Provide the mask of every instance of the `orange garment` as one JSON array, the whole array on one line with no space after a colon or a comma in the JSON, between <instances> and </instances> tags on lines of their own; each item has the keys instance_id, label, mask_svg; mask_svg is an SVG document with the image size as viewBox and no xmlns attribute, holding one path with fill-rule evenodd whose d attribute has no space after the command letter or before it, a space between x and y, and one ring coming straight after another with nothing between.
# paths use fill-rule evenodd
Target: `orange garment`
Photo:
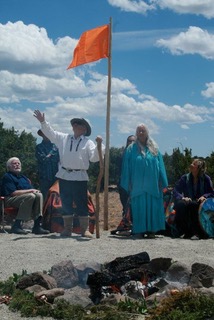
<instances>
[{"instance_id":1,"label":"orange garment","mask_svg":"<svg viewBox=\"0 0 214 320\"><path fill-rule=\"evenodd\" d=\"M61 200L59 192L59 186L58 179L52 186L49 190L43 209L43 227L44 227L52 232L55 232L60 233L64 229L63 224L62 211L62 207ZM89 230L92 234L94 233L95 225L95 208L92 199L91 195L88 190L88 202L89 224ZM75 211L76 205L75 207L75 203L74 202L72 208L74 213L73 220L73 227L72 231L75 233L81 233L78 215Z\"/></svg>"}]
</instances>

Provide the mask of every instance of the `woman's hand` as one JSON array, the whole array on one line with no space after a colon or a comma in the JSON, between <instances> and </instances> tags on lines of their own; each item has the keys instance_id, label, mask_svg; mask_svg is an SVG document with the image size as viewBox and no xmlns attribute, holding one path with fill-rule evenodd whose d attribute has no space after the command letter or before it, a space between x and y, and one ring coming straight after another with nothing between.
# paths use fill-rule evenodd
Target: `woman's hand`
<instances>
[{"instance_id":1,"label":"woman's hand","mask_svg":"<svg viewBox=\"0 0 214 320\"><path fill-rule=\"evenodd\" d=\"M207 199L203 196L201 196L198 200L199 203L201 203L205 201Z\"/></svg>"},{"instance_id":2,"label":"woman's hand","mask_svg":"<svg viewBox=\"0 0 214 320\"><path fill-rule=\"evenodd\" d=\"M192 199L188 197L183 197L182 200L184 200L184 201L189 203L190 201L191 203Z\"/></svg>"}]
</instances>

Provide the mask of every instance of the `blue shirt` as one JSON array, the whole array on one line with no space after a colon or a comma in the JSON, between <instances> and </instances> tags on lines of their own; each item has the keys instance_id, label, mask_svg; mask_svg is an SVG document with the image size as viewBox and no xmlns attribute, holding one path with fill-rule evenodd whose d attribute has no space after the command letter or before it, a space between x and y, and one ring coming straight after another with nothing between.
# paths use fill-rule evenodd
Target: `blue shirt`
<instances>
[{"instance_id":1,"label":"blue shirt","mask_svg":"<svg viewBox=\"0 0 214 320\"><path fill-rule=\"evenodd\" d=\"M46 181L47 180L52 182L55 180L55 176L58 170L59 156L58 150L55 144L54 144L49 141L46 141L44 139L41 143L36 146L36 151L35 155L37 159L38 165L38 172L40 180L41 181L42 180Z\"/></svg>"},{"instance_id":2,"label":"blue shirt","mask_svg":"<svg viewBox=\"0 0 214 320\"><path fill-rule=\"evenodd\" d=\"M32 189L33 187L27 177L21 174L16 174L11 172L7 172L3 177L2 181L1 190L1 195L4 196L11 196L12 193L17 190L23 190Z\"/></svg>"}]
</instances>

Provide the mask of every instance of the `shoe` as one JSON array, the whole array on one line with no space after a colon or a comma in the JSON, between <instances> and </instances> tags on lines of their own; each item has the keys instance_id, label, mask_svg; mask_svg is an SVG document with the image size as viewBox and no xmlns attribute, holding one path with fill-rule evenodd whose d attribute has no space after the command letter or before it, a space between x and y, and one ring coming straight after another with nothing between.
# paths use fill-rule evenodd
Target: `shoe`
<instances>
[{"instance_id":1,"label":"shoe","mask_svg":"<svg viewBox=\"0 0 214 320\"><path fill-rule=\"evenodd\" d=\"M71 230L66 228L60 233L60 237L65 238L73 236L72 235Z\"/></svg>"},{"instance_id":2,"label":"shoe","mask_svg":"<svg viewBox=\"0 0 214 320\"><path fill-rule=\"evenodd\" d=\"M86 230L85 232L81 234L82 237L91 238L92 240L93 236L90 232Z\"/></svg>"},{"instance_id":3,"label":"shoe","mask_svg":"<svg viewBox=\"0 0 214 320\"><path fill-rule=\"evenodd\" d=\"M125 230L123 231L118 231L117 230L116 235L121 236L127 236L127 237L131 236L131 232L132 234L131 230Z\"/></svg>"},{"instance_id":4,"label":"shoe","mask_svg":"<svg viewBox=\"0 0 214 320\"><path fill-rule=\"evenodd\" d=\"M10 232L16 234L20 234L25 235L29 233L29 232L25 230L20 227L13 226L15 227L12 227Z\"/></svg>"},{"instance_id":5,"label":"shoe","mask_svg":"<svg viewBox=\"0 0 214 320\"><path fill-rule=\"evenodd\" d=\"M183 235L182 238L185 239L191 239L192 235L193 234L189 234L187 233Z\"/></svg>"},{"instance_id":6,"label":"shoe","mask_svg":"<svg viewBox=\"0 0 214 320\"><path fill-rule=\"evenodd\" d=\"M41 227L37 227L32 229L32 233L36 234L37 235L48 234L51 232L48 230L46 230Z\"/></svg>"},{"instance_id":7,"label":"shoe","mask_svg":"<svg viewBox=\"0 0 214 320\"><path fill-rule=\"evenodd\" d=\"M200 239L198 235L194 235L189 239L194 240L199 240Z\"/></svg>"},{"instance_id":8,"label":"shoe","mask_svg":"<svg viewBox=\"0 0 214 320\"><path fill-rule=\"evenodd\" d=\"M155 233L153 232L149 232L145 233L147 234L147 239L155 239Z\"/></svg>"}]
</instances>

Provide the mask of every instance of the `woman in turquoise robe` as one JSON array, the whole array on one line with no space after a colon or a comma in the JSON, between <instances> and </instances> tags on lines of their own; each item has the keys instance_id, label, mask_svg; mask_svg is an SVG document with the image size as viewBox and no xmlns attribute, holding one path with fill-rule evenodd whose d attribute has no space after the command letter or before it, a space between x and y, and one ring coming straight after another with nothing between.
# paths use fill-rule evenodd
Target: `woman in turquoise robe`
<instances>
[{"instance_id":1,"label":"woman in turquoise robe","mask_svg":"<svg viewBox=\"0 0 214 320\"><path fill-rule=\"evenodd\" d=\"M125 189L129 194L132 213L132 234L140 234L150 236L154 236L156 232L165 229L165 219L163 201L163 190L168 184L166 172L162 156L155 142L149 137L149 133L147 128L143 123L136 128L136 141L125 150L121 179L121 187Z\"/></svg>"}]
</instances>

